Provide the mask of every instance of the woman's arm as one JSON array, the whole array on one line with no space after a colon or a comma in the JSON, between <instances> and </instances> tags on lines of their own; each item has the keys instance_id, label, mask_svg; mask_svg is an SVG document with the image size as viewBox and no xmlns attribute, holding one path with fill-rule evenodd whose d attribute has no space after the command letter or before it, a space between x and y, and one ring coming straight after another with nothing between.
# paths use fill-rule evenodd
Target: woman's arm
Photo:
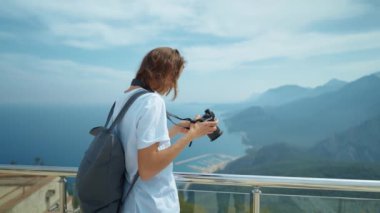
<instances>
[{"instance_id":1,"label":"woman's arm","mask_svg":"<svg viewBox=\"0 0 380 213\"><path fill-rule=\"evenodd\" d=\"M192 124L191 123L189 131L175 143L168 148L160 151L158 149L159 144L158 142L150 146L143 149L138 150L138 167L140 178L145 181L150 179L153 177L169 165L188 144L195 139L213 132L216 130L217 121L211 121L209 122L203 122Z\"/></svg>"},{"instance_id":2,"label":"woman's arm","mask_svg":"<svg viewBox=\"0 0 380 213\"><path fill-rule=\"evenodd\" d=\"M169 130L169 137L172 138L178 134L180 133L185 134L188 132L188 128L190 127L190 122L188 121L181 121L179 124L175 125L173 125Z\"/></svg>"}]
</instances>

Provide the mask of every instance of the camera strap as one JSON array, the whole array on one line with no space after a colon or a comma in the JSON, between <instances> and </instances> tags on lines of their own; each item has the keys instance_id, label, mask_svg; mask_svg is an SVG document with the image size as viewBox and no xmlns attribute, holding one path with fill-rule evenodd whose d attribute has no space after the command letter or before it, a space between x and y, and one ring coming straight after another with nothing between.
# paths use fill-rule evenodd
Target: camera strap
<instances>
[{"instance_id":1,"label":"camera strap","mask_svg":"<svg viewBox=\"0 0 380 213\"><path fill-rule=\"evenodd\" d=\"M175 123L172 119L172 117L179 120L185 121L189 121L191 123L195 123L196 121L192 119L188 118L182 118L178 116L167 111L166 114L167 112L167 116L168 120L170 120L173 124L177 125L179 125ZM185 128L187 127L182 127Z\"/></svg>"},{"instance_id":2,"label":"camera strap","mask_svg":"<svg viewBox=\"0 0 380 213\"><path fill-rule=\"evenodd\" d=\"M151 92L154 92L149 86L142 81L136 78L132 80L131 85L132 86L138 86L143 88Z\"/></svg>"},{"instance_id":3,"label":"camera strap","mask_svg":"<svg viewBox=\"0 0 380 213\"><path fill-rule=\"evenodd\" d=\"M172 122L173 124L177 125L179 125L174 122L173 121L171 117L175 118L179 120L185 121L189 121L190 123L194 123L202 121L202 119L196 119L196 120L189 118L182 118L178 116L167 111L166 114L167 112L167 116L168 120ZM186 128L188 127L184 127L182 128Z\"/></svg>"},{"instance_id":4,"label":"camera strap","mask_svg":"<svg viewBox=\"0 0 380 213\"><path fill-rule=\"evenodd\" d=\"M188 129L188 130L191 128L182 126L181 125L175 122L174 122L172 118L173 118L184 121L189 121L191 123L195 123L199 121L201 121L201 119L194 120L190 118L182 118L178 116L167 111L166 114L167 112L167 119L173 124L182 128ZM189 146L190 148L192 144L192 140L189 144Z\"/></svg>"}]
</instances>

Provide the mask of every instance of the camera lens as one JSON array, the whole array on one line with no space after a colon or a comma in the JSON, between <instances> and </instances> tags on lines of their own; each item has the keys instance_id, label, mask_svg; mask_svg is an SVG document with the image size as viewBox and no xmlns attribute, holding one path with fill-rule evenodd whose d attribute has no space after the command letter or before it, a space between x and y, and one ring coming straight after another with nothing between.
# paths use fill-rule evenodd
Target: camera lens
<instances>
[{"instance_id":1,"label":"camera lens","mask_svg":"<svg viewBox=\"0 0 380 213\"><path fill-rule=\"evenodd\" d=\"M208 135L208 136L212 142L213 141L217 139L217 138L221 136L223 132L220 130L218 126L217 127L217 131L216 129L213 133L209 134Z\"/></svg>"}]
</instances>

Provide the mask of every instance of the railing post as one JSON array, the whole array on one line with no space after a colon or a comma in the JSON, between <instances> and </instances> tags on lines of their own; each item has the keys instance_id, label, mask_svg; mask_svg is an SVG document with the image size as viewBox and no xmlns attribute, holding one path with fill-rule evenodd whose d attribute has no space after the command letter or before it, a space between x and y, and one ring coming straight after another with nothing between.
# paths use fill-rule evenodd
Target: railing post
<instances>
[{"instance_id":1,"label":"railing post","mask_svg":"<svg viewBox=\"0 0 380 213\"><path fill-rule=\"evenodd\" d=\"M62 213L66 213L66 178L63 176L61 176L59 182L59 200L60 204L59 209L60 209L59 212Z\"/></svg>"},{"instance_id":2,"label":"railing post","mask_svg":"<svg viewBox=\"0 0 380 213\"><path fill-rule=\"evenodd\" d=\"M259 188L260 187L255 187L253 191L252 189L252 201L251 201L253 204L252 213L260 213L260 198L261 192Z\"/></svg>"}]
</instances>

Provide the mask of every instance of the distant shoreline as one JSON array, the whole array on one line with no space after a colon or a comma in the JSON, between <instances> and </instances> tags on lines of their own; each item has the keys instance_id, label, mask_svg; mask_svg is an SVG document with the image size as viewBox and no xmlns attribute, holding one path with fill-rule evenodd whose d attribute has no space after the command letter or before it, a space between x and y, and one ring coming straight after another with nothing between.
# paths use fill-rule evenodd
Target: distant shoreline
<instances>
[{"instance_id":1,"label":"distant shoreline","mask_svg":"<svg viewBox=\"0 0 380 213\"><path fill-rule=\"evenodd\" d=\"M197 156L184 160L175 163L176 166L182 165L187 167L196 172L205 173L213 173L217 171L218 170L222 169L229 163L241 157L242 156L233 156L222 154L205 154Z\"/></svg>"}]
</instances>

